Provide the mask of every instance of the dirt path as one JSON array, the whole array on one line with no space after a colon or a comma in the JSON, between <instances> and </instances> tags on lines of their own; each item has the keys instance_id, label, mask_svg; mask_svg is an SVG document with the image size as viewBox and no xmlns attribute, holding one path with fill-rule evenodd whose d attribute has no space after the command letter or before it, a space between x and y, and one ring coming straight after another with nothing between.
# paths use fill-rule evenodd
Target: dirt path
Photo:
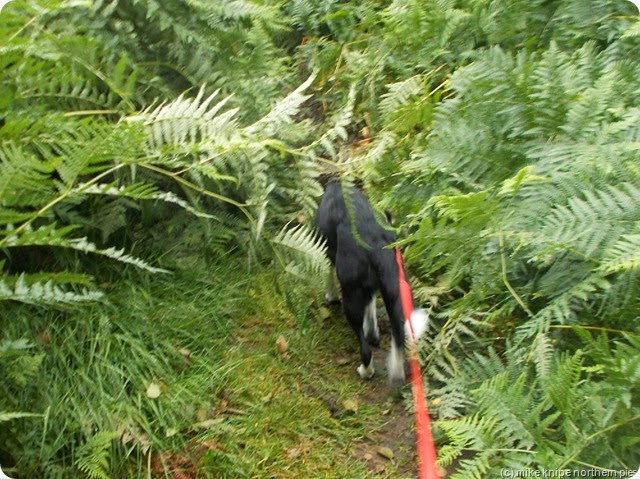
<instances>
[{"instance_id":1,"label":"dirt path","mask_svg":"<svg viewBox=\"0 0 640 479\"><path fill-rule=\"evenodd\" d=\"M359 354L356 341L351 330L347 325L340 306L336 305L329 308L319 307L319 316L323 317L321 326L333 331L327 345L339 346L337 350L332 347L325 349L320 359L325 363L332 382L343 385L352 385L358 392L355 401L358 408L362 406L372 410L366 417L364 427L367 433L350 444L349 453L357 460L364 464L371 477L392 478L404 478L417 477L417 468L415 450L415 434L413 413L406 408L411 386L393 390L388 384L386 370L386 362L391 336L384 307L379 309L381 341L380 346L373 348L374 362L377 372L372 380L364 381L359 378L355 370L359 362ZM352 412L348 410L351 404L338 404L339 396L325 393L320 395L329 410L337 417Z\"/></svg>"},{"instance_id":2,"label":"dirt path","mask_svg":"<svg viewBox=\"0 0 640 479\"><path fill-rule=\"evenodd\" d=\"M381 348L374 348L374 359L377 371L372 381L361 381L356 372L359 357L355 339L339 308L314 307L314 317L303 327L294 316L284 314L281 305L274 308L268 303L235 334L235 343L229 350L229 362L237 363L224 396L225 416L231 429L241 433L217 438L227 451L248 458L244 477L330 478L351 479L378 478L403 479L416 477L415 437L412 413L406 407L410 386L406 386L399 391L392 391L387 382L385 366L390 336L386 324L386 318L381 318Z\"/></svg>"},{"instance_id":3,"label":"dirt path","mask_svg":"<svg viewBox=\"0 0 640 479\"><path fill-rule=\"evenodd\" d=\"M409 393L407 385L402 391L391 391L387 382L386 371L383 370L389 345L390 335L386 328L382 328L382 348L374 348L374 363L378 369L376 376L366 384L365 390L361 395L361 402L381 405L383 410L377 421L373 417L371 420L372 434L354 447L354 454L361 460L365 461L369 470L384 477L417 477L414 418L412 413L407 409L406 402L403 398ZM393 465L388 459L391 454Z\"/></svg>"}]
</instances>

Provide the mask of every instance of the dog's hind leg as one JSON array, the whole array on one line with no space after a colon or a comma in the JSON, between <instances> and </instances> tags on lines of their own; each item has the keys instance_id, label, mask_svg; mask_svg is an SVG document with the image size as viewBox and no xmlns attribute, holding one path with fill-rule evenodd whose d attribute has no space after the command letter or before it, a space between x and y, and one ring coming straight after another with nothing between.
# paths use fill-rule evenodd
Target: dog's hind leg
<instances>
[{"instance_id":1,"label":"dog's hind leg","mask_svg":"<svg viewBox=\"0 0 640 479\"><path fill-rule=\"evenodd\" d=\"M389 314L390 326L392 336L389 355L387 360L388 380L393 385L402 385L405 381L404 358L405 339L404 320L399 297L392 294L385 297L385 302Z\"/></svg>"},{"instance_id":2,"label":"dog's hind leg","mask_svg":"<svg viewBox=\"0 0 640 479\"><path fill-rule=\"evenodd\" d=\"M387 359L388 381L393 385L402 385L405 381L404 358L404 344L399 345L395 335L391 341L390 351Z\"/></svg>"},{"instance_id":3,"label":"dog's hind leg","mask_svg":"<svg viewBox=\"0 0 640 479\"><path fill-rule=\"evenodd\" d=\"M360 350L361 364L356 370L362 379L371 379L375 371L373 363L372 352L370 347L366 340L363 327L365 318L365 312L370 301L368 295L359 289L354 289L350 290L346 289L343 292L343 308L348 321L358 338Z\"/></svg>"},{"instance_id":4,"label":"dog's hind leg","mask_svg":"<svg viewBox=\"0 0 640 479\"><path fill-rule=\"evenodd\" d=\"M389 382L394 385L404 384L405 378L404 362L405 332L404 326L405 320L399 290L399 273L393 250L385 250L379 259L380 277L380 291L384 301L389 318L392 337L390 350L387 361L387 366Z\"/></svg>"},{"instance_id":5,"label":"dog's hind leg","mask_svg":"<svg viewBox=\"0 0 640 479\"><path fill-rule=\"evenodd\" d=\"M376 299L376 295L373 295L365 310L363 327L365 338L370 345L377 346L380 342L380 335L377 320Z\"/></svg>"}]
</instances>

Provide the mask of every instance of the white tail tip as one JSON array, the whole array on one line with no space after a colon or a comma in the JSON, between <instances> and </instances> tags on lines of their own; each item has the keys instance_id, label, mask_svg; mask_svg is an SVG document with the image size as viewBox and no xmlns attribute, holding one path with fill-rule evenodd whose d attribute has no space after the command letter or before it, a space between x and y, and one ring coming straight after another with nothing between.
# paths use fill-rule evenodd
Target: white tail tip
<instances>
[{"instance_id":1,"label":"white tail tip","mask_svg":"<svg viewBox=\"0 0 640 479\"><path fill-rule=\"evenodd\" d=\"M425 310L421 309L414 309L409 320L405 322L405 333L406 337L410 340L416 340L420 338L426 331L428 326L429 319L429 315Z\"/></svg>"}]
</instances>

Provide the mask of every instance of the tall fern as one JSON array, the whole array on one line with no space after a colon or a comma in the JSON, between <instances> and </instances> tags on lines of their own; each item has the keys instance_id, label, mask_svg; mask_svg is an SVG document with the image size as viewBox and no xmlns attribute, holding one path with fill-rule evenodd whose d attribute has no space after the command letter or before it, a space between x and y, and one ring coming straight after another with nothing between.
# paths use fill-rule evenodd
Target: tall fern
<instances>
[{"instance_id":1,"label":"tall fern","mask_svg":"<svg viewBox=\"0 0 640 479\"><path fill-rule=\"evenodd\" d=\"M636 13L630 4L600 1L579 5L574 2L462 2L391 2L377 13L380 29L370 28L363 36L361 50L350 44L340 45L340 54L332 57L326 43L319 44L317 62L335 61L331 74L358 85L360 130L371 135L352 149L354 170L365 178L372 198L400 214L408 266L415 276L417 299L433 303L435 330L421 345L422 356L445 437L441 450L443 465L459 464L455 477L488 477L499 474L499 467L586 467L589 463L617 469L638 461L626 444L633 442L638 405L628 401L624 408L592 400L591 388L606 389L615 383L623 396L636 387L634 380L622 386L616 381L618 365L596 375L594 343L581 336L587 330L637 331L639 286L637 262L638 208L638 85L637 36L632 33ZM611 356L630 347L630 335L601 340L618 348ZM487 367L491 373L470 367L475 362ZM615 445L614 435L622 435L624 446ZM607 416L606 421L593 421L599 411Z\"/></svg>"},{"instance_id":2,"label":"tall fern","mask_svg":"<svg viewBox=\"0 0 640 479\"><path fill-rule=\"evenodd\" d=\"M100 297L87 276L59 273L69 256L55 252L48 263L38 265L22 264L33 249L65 250L102 256L155 273L166 270L122 248L132 243L122 239L116 247L107 244L130 226L132 218L156 215L175 207L226 229L227 213L213 214L213 206L221 202L242 218L246 226L236 230L237 235L251 230L252 242L260 238L268 217L310 211L320 190L314 178L318 167L309 161L309 153L290 147L288 142L301 140L291 132L303 130L294 118L307 98L312 77L274 104L239 111L232 96L204 86L173 99L162 98L181 82L160 87L144 59L133 55L112 55L113 41L124 50L139 46L131 35L105 36L99 28L114 29L124 11L134 15L124 23L135 25L139 13L145 9L151 26L141 36L168 29L183 43L175 58L185 60L194 45L182 22L165 25L168 10L193 8L176 3L162 7L154 1L131 4L127 1L86 5L61 1L38 10L35 5L3 12L2 38L6 40L1 53L6 65L1 77L11 92L0 132L0 245L8 255L1 280L2 299L48 304L90 300ZM285 27L271 8L248 2L232 2L224 7L193 6L198 15L186 23L209 25L202 33L204 39L216 31L221 42L230 41L224 35L247 34L242 22L255 21L256 41L262 44L264 37ZM192 77L219 83L214 73L201 71ZM94 35L81 36L70 23L77 22ZM265 52L264 59L275 60L277 51ZM165 210L146 206L166 202ZM234 94L245 97L239 84ZM220 87L231 94L230 83ZM144 47L135 54L150 54ZM149 91L161 96L157 99L149 96ZM158 48L152 41L147 49Z\"/></svg>"},{"instance_id":3,"label":"tall fern","mask_svg":"<svg viewBox=\"0 0 640 479\"><path fill-rule=\"evenodd\" d=\"M630 449L640 422L635 403L603 400L592 392L608 390L610 394L626 397L639 386L634 374L622 382L613 379L611 365L629 352L627 344L618 343L618 347L604 353L595 349L556 356L552 365L543 377L536 377L533 366L543 360L535 355L525 356L519 347L509 346L505 354L506 364L491 349L487 356L477 355L464 362L459 373L449 379L447 387L434 392L438 399L438 409L445 413L446 404L452 400L460 404L460 393L466 397L466 413L463 418L439 420L436 427L447 439L447 444L440 449L440 464L446 466L458 458L460 466L452 477L475 477L481 474L492 476L507 468L519 470L576 469L591 465L606 468L628 467L639 459ZM585 355L598 365L585 366ZM603 429L602 417L609 426ZM620 441L621 436L630 439Z\"/></svg>"}]
</instances>

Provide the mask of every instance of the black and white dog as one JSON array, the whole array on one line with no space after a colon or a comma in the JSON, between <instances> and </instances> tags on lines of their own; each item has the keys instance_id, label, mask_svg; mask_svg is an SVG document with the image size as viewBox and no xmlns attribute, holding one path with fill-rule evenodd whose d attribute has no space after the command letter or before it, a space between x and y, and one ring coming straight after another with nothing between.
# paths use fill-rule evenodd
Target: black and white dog
<instances>
[{"instance_id":1,"label":"black and white dog","mask_svg":"<svg viewBox=\"0 0 640 479\"><path fill-rule=\"evenodd\" d=\"M389 381L393 384L403 383L405 379L404 363L405 321L399 288L399 265L396 259L396 252L390 245L396 241L395 235L388 224L374 212L363 193L354 186L343 187L339 180L333 180L327 185L316 215L316 225L327 244L327 253L336 271L342 294L343 307L347 320L357 336L360 348L361 365L356 369L362 379L370 379L375 373L370 345L377 345L380 339L376 313L376 292L380 292L388 314L392 336L391 347L387 362ZM334 285L327 294L328 301L340 298ZM426 328L426 317L423 312L417 320L425 324L417 326L422 332ZM332 272L330 283L335 283Z\"/></svg>"}]
</instances>

